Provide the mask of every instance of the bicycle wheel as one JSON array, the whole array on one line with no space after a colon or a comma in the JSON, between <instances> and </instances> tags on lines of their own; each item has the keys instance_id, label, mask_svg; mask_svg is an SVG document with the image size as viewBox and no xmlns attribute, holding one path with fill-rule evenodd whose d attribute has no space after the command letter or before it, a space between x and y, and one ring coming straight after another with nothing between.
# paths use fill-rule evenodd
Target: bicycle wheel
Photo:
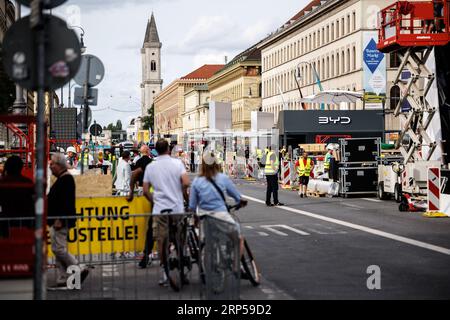
<instances>
[{"instance_id":1,"label":"bicycle wheel","mask_svg":"<svg viewBox=\"0 0 450 320\"><path fill-rule=\"evenodd\" d=\"M177 292L181 290L182 284L182 258L180 255L179 240L178 242L176 238L176 234L172 225L170 225L169 235L169 239L166 239L165 244L165 252L166 258L164 266L164 269L169 282L170 287Z\"/></svg>"},{"instance_id":2,"label":"bicycle wheel","mask_svg":"<svg viewBox=\"0 0 450 320\"><path fill-rule=\"evenodd\" d=\"M188 232L188 239L187 243L188 243L189 252L192 258L194 263L198 263L199 259L199 240L194 228L190 228Z\"/></svg>"},{"instance_id":3,"label":"bicycle wheel","mask_svg":"<svg viewBox=\"0 0 450 320\"><path fill-rule=\"evenodd\" d=\"M246 240L244 240L244 250L243 254L241 258L241 263L244 270L248 279L252 284L254 286L258 286L260 283L260 275L255 261L252 253L248 244Z\"/></svg>"}]
</instances>

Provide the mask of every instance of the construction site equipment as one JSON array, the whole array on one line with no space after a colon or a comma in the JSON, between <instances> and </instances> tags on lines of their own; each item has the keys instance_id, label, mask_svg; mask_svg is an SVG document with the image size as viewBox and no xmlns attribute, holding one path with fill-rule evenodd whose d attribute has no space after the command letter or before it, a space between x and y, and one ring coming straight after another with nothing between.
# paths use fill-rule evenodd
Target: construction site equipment
<instances>
[{"instance_id":1,"label":"construction site equipment","mask_svg":"<svg viewBox=\"0 0 450 320\"><path fill-rule=\"evenodd\" d=\"M340 146L341 150L342 162L350 164L357 163L355 164L364 163L376 163L381 154L381 138L351 138L349 139L340 139Z\"/></svg>"},{"instance_id":2,"label":"construction site equipment","mask_svg":"<svg viewBox=\"0 0 450 320\"><path fill-rule=\"evenodd\" d=\"M378 174L378 169L375 167L345 167L339 169L340 183L340 193L345 199L348 195L369 194L376 194L377 190Z\"/></svg>"},{"instance_id":3,"label":"construction site equipment","mask_svg":"<svg viewBox=\"0 0 450 320\"><path fill-rule=\"evenodd\" d=\"M379 166L380 172L380 179L379 184L383 189L378 192L383 199L387 185L391 191L394 184L394 192L402 194L400 211L422 210L428 191L428 167L442 167L441 161L431 161L438 144L427 132L438 108L427 100L427 96L436 78L435 74L427 67L427 63L430 59L434 59L433 48L447 45L450 41L450 0L434 0L432 1L398 1L382 10L379 14L379 41L377 47L381 52L397 54L401 62L394 78L393 85L400 87L400 98L394 110L394 116L399 118L403 121L404 125L395 146L400 152L403 158L402 169L395 185L395 177L384 164ZM405 101L412 107L409 111L403 108ZM405 81L403 77L405 73L410 74L410 78ZM401 181L401 190L396 189Z\"/></svg>"},{"instance_id":4,"label":"construction site equipment","mask_svg":"<svg viewBox=\"0 0 450 320\"><path fill-rule=\"evenodd\" d=\"M20 195L32 193L35 187L36 149L36 116L0 116L0 133L5 135L5 148L0 150L0 158L6 158L12 155L18 155L22 160L24 164L22 174L33 182L15 182L0 180L0 239L0 272L0 276L5 277L32 276L35 264L35 234L34 229L35 219L32 212L17 212L16 208L19 207L14 201L20 201ZM48 146L44 146L44 176L46 176L47 163L48 157ZM45 202L42 204L45 209ZM44 211L44 221L46 219Z\"/></svg>"}]
</instances>

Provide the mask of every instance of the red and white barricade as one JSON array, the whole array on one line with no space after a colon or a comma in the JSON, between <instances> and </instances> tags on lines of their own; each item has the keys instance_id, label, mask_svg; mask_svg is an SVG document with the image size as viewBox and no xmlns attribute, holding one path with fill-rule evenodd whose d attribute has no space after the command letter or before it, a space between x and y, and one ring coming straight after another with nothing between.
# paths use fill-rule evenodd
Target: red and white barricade
<instances>
[{"instance_id":1,"label":"red and white barricade","mask_svg":"<svg viewBox=\"0 0 450 320\"><path fill-rule=\"evenodd\" d=\"M440 211L441 186L441 177L440 168L428 168L428 177L427 181L428 191L428 210L424 215L427 217L449 217Z\"/></svg>"},{"instance_id":2,"label":"red and white barricade","mask_svg":"<svg viewBox=\"0 0 450 320\"><path fill-rule=\"evenodd\" d=\"M290 189L292 188L291 171L291 163L288 161L283 161L285 160L281 161L282 166L281 169L281 180L282 188L285 189Z\"/></svg>"}]
</instances>

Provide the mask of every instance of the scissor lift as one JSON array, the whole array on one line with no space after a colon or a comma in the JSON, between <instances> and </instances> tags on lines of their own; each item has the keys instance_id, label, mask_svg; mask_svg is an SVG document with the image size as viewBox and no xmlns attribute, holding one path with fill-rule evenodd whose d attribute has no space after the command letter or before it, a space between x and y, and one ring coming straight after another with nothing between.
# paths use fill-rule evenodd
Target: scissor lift
<instances>
[{"instance_id":1,"label":"scissor lift","mask_svg":"<svg viewBox=\"0 0 450 320\"><path fill-rule=\"evenodd\" d=\"M434 0L432 1L398 1L382 10L379 14L379 41L377 46L380 51L386 53L396 52L401 62L394 79L393 84L399 86L401 92L399 101L394 110L394 116L404 119L404 125L398 139L396 146L402 154L404 171L395 188L399 185L404 193L415 195L425 195L427 190L426 168L434 166L441 166L440 162L430 160L437 147L437 142L430 137L427 131L437 110L437 106L431 105L426 97L435 80L435 75L427 66L428 60L435 57L431 55L435 47L447 45L450 41L450 0ZM402 81L402 74L407 70L411 75L407 82ZM401 108L406 100L412 109L407 111ZM409 141L404 144L405 136L409 136ZM429 151L424 155L424 147L428 147Z\"/></svg>"}]
</instances>

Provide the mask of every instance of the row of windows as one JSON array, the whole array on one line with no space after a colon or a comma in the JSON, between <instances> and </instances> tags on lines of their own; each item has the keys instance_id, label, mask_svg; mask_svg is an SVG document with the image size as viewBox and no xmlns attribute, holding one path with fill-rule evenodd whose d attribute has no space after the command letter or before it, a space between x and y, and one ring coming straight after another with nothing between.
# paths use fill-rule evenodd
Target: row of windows
<instances>
[{"instance_id":1,"label":"row of windows","mask_svg":"<svg viewBox=\"0 0 450 320\"><path fill-rule=\"evenodd\" d=\"M240 99L242 96L242 85L237 85L224 91L219 94L216 95L211 98L214 101L227 102L231 102Z\"/></svg>"},{"instance_id":2,"label":"row of windows","mask_svg":"<svg viewBox=\"0 0 450 320\"><path fill-rule=\"evenodd\" d=\"M354 45L352 48L342 49L335 53L330 54L309 64L300 64L300 78L297 78L297 70L292 70L275 76L263 82L263 94L264 98L279 94L280 90L283 92L289 91L297 89L296 78L299 82L297 83L302 87L315 84L317 80L314 70L317 70L317 75L321 81L330 79L356 70L357 68L357 59L356 48Z\"/></svg>"},{"instance_id":3,"label":"row of windows","mask_svg":"<svg viewBox=\"0 0 450 320\"><path fill-rule=\"evenodd\" d=\"M340 38L356 30L356 12L352 12L352 15L348 14L321 28L300 39L293 43L291 43L268 56L263 59L263 70L268 70L286 62L296 58L322 46L326 45L330 42Z\"/></svg>"}]
</instances>

